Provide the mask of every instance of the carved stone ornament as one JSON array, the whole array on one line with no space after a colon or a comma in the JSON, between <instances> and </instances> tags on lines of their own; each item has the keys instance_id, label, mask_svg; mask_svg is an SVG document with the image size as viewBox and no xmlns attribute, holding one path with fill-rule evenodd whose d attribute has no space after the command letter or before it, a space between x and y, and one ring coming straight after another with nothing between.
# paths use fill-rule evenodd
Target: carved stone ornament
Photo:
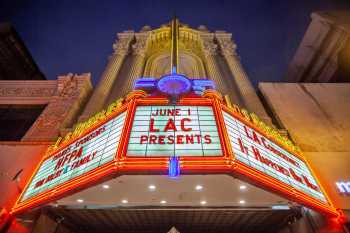
<instances>
[{"instance_id":1,"label":"carved stone ornament","mask_svg":"<svg viewBox=\"0 0 350 233\"><path fill-rule=\"evenodd\" d=\"M84 76L80 76L69 73L69 74L63 76L59 76L57 82L57 89L55 94L50 101L44 110L27 133L25 136L25 140L29 139L32 140L42 140L40 139L50 140L55 137L59 134L59 130L67 120L68 115L75 111L78 102L81 101L82 95L82 90L85 88L79 83L79 79Z\"/></svg>"},{"instance_id":2,"label":"carved stone ornament","mask_svg":"<svg viewBox=\"0 0 350 233\"><path fill-rule=\"evenodd\" d=\"M62 78L63 85L62 86L58 88L58 95L59 97L68 98L68 97L70 98L79 96L80 91L79 91L78 87L78 83L77 79L74 78L73 74L68 74L68 75Z\"/></svg>"},{"instance_id":3,"label":"carved stone ornament","mask_svg":"<svg viewBox=\"0 0 350 233\"><path fill-rule=\"evenodd\" d=\"M236 47L237 47L235 43L229 38L217 38L218 41L220 45L222 54L225 55L236 55Z\"/></svg>"},{"instance_id":4,"label":"carved stone ornament","mask_svg":"<svg viewBox=\"0 0 350 233\"><path fill-rule=\"evenodd\" d=\"M217 45L211 40L207 39L203 39L203 43L202 43L204 55L207 56L215 55L217 52Z\"/></svg>"},{"instance_id":5,"label":"carved stone ornament","mask_svg":"<svg viewBox=\"0 0 350 233\"><path fill-rule=\"evenodd\" d=\"M114 54L122 55L126 55L128 52L129 48L129 44L131 40L130 38L119 38L113 45Z\"/></svg>"},{"instance_id":6,"label":"carved stone ornament","mask_svg":"<svg viewBox=\"0 0 350 233\"><path fill-rule=\"evenodd\" d=\"M35 122L38 129L43 129L44 131L48 128L54 129L58 127L63 120L70 105L62 103L61 100L55 100L57 101L52 101L50 104L40 116L36 122Z\"/></svg>"},{"instance_id":7,"label":"carved stone ornament","mask_svg":"<svg viewBox=\"0 0 350 233\"><path fill-rule=\"evenodd\" d=\"M141 38L137 38L136 43L132 45L133 51L133 53L134 55L145 56L147 41L147 37L139 37Z\"/></svg>"}]
</instances>

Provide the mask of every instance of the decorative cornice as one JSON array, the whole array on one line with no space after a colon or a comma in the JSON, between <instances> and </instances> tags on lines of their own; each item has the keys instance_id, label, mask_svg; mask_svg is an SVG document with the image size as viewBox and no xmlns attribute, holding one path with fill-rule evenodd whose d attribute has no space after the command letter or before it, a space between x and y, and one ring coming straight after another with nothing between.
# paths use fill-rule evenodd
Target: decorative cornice
<instances>
[{"instance_id":1,"label":"decorative cornice","mask_svg":"<svg viewBox=\"0 0 350 233\"><path fill-rule=\"evenodd\" d=\"M54 95L56 90L56 88L36 87L0 87L0 97L49 97Z\"/></svg>"},{"instance_id":2,"label":"decorative cornice","mask_svg":"<svg viewBox=\"0 0 350 233\"><path fill-rule=\"evenodd\" d=\"M0 97L4 98L13 97L19 97L23 98L24 97L28 98L43 97L50 97L54 95L56 91L57 85L57 81L55 80L1 80L0 83Z\"/></svg>"},{"instance_id":3,"label":"decorative cornice","mask_svg":"<svg viewBox=\"0 0 350 233\"><path fill-rule=\"evenodd\" d=\"M24 145L22 146L31 145L43 145L45 146L50 145L55 141L53 140L51 141L0 141L0 145L5 146L16 146L20 145L18 146Z\"/></svg>"}]
</instances>

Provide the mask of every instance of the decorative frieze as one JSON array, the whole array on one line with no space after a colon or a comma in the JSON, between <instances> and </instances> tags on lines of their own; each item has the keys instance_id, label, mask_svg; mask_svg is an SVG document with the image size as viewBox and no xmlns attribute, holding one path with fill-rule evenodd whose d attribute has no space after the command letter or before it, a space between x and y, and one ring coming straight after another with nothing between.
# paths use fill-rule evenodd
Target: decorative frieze
<instances>
[{"instance_id":1,"label":"decorative frieze","mask_svg":"<svg viewBox=\"0 0 350 233\"><path fill-rule=\"evenodd\" d=\"M0 87L0 97L47 97L51 96L55 94L56 88L38 87Z\"/></svg>"}]
</instances>

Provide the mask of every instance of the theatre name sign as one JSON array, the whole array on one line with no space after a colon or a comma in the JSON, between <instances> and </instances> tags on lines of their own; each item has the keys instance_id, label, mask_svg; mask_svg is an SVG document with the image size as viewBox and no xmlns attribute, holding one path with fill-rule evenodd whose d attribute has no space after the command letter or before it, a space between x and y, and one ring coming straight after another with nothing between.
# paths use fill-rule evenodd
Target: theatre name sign
<instances>
[{"instance_id":1,"label":"theatre name sign","mask_svg":"<svg viewBox=\"0 0 350 233\"><path fill-rule=\"evenodd\" d=\"M251 183L322 212L336 216L338 213L326 195L306 161L289 141L267 128L262 126L255 115L250 115L236 107L228 106L215 91L209 90L200 95L192 95L183 97L173 104L167 96L149 96L144 91L136 90L122 100L118 100L106 109L85 122L78 124L73 131L50 147L35 171L13 209L12 213L19 213L31 208L47 203L86 187L92 186L108 177L112 178L126 173L133 174L167 173L169 165L169 157L178 156L182 174L195 174L220 173L229 174L238 178L243 177Z\"/></svg>"}]
</instances>

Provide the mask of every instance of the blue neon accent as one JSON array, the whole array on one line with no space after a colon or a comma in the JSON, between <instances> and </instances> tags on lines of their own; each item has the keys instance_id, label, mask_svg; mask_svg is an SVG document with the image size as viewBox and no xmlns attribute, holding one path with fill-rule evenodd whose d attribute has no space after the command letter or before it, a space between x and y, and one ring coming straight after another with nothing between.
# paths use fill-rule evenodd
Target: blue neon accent
<instances>
[{"instance_id":1,"label":"blue neon accent","mask_svg":"<svg viewBox=\"0 0 350 233\"><path fill-rule=\"evenodd\" d=\"M139 78L141 79L137 79L134 84L134 89L152 89L156 88L156 79L152 78Z\"/></svg>"},{"instance_id":2,"label":"blue neon accent","mask_svg":"<svg viewBox=\"0 0 350 233\"><path fill-rule=\"evenodd\" d=\"M177 69L174 65L172 68L172 74L176 74L177 73Z\"/></svg>"},{"instance_id":3,"label":"blue neon accent","mask_svg":"<svg viewBox=\"0 0 350 233\"><path fill-rule=\"evenodd\" d=\"M169 95L176 96L189 92L191 89L191 84L192 84L190 80L184 76L179 74L174 74L170 75L167 75L158 80L157 85L158 90L159 90L164 93Z\"/></svg>"},{"instance_id":4,"label":"blue neon accent","mask_svg":"<svg viewBox=\"0 0 350 233\"><path fill-rule=\"evenodd\" d=\"M195 94L202 95L205 89L216 89L215 81L207 79L189 79L185 76L180 74L174 73L175 74L166 75L159 79L148 77L144 77L137 79L134 83L134 90L143 90L148 92L153 91L157 89L166 94L174 96L180 95L189 92L191 89ZM176 69L172 70L173 71Z\"/></svg>"},{"instance_id":5,"label":"blue neon accent","mask_svg":"<svg viewBox=\"0 0 350 233\"><path fill-rule=\"evenodd\" d=\"M169 162L168 175L169 177L174 178L178 177L180 174L180 168L179 157L175 156L173 156L169 158Z\"/></svg>"},{"instance_id":6,"label":"blue neon accent","mask_svg":"<svg viewBox=\"0 0 350 233\"><path fill-rule=\"evenodd\" d=\"M203 79L194 79L196 80L192 80L194 86L202 86L207 88L216 89L215 82L213 80Z\"/></svg>"},{"instance_id":7,"label":"blue neon accent","mask_svg":"<svg viewBox=\"0 0 350 233\"><path fill-rule=\"evenodd\" d=\"M205 87L201 86L192 86L192 89L195 91L204 91L205 89Z\"/></svg>"}]
</instances>

